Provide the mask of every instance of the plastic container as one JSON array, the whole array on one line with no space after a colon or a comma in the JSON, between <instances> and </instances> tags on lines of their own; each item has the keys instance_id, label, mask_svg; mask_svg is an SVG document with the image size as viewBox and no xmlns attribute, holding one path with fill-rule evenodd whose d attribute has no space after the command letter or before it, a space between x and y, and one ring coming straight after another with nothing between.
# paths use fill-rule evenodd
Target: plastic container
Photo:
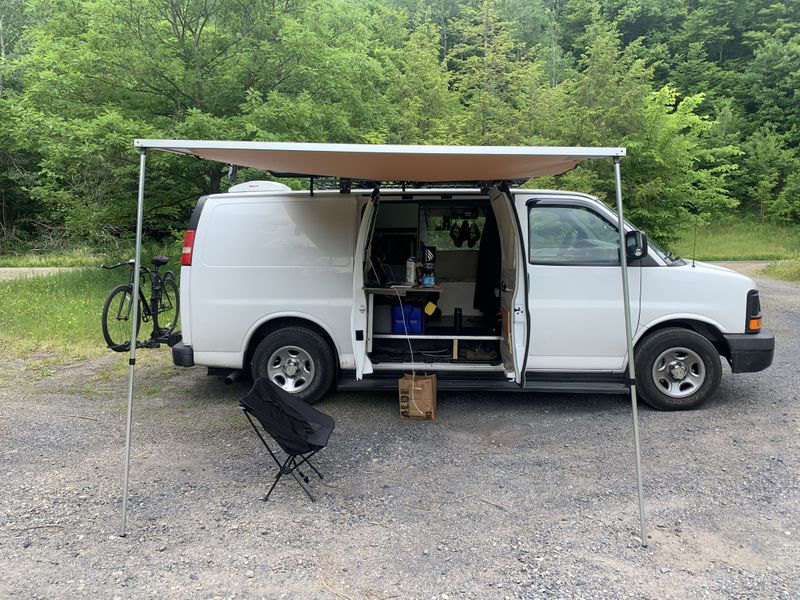
<instances>
[{"instance_id":1,"label":"plastic container","mask_svg":"<svg viewBox=\"0 0 800 600\"><path fill-rule=\"evenodd\" d=\"M435 287L436 283L436 277L432 274L424 274L420 280L420 284L424 287Z\"/></svg>"},{"instance_id":2,"label":"plastic container","mask_svg":"<svg viewBox=\"0 0 800 600\"><path fill-rule=\"evenodd\" d=\"M404 304L401 309L400 305L392 305L392 334L418 334L423 333L423 322L422 307ZM405 328L404 325L404 315L405 317Z\"/></svg>"},{"instance_id":3,"label":"plastic container","mask_svg":"<svg viewBox=\"0 0 800 600\"><path fill-rule=\"evenodd\" d=\"M406 262L406 282L411 285L416 284L416 257L409 257Z\"/></svg>"}]
</instances>

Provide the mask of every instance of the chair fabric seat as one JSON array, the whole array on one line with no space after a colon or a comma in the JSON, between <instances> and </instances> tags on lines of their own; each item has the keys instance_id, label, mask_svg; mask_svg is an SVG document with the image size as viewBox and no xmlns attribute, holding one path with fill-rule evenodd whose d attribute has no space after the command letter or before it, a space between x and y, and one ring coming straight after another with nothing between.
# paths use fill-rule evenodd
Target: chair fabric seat
<instances>
[{"instance_id":1,"label":"chair fabric seat","mask_svg":"<svg viewBox=\"0 0 800 600\"><path fill-rule=\"evenodd\" d=\"M247 410L261 423L265 430L281 447L288 455L299 455L325 448L336 423L333 418L307 404L303 400L279 387L266 378L259 378L249 393L240 400L240 405Z\"/></svg>"}]
</instances>

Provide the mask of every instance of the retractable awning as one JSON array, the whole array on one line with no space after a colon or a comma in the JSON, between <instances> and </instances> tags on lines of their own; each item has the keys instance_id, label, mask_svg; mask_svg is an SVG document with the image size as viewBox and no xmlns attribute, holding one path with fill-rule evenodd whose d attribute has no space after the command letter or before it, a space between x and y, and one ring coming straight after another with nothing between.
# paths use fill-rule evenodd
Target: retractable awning
<instances>
[{"instance_id":1,"label":"retractable awning","mask_svg":"<svg viewBox=\"0 0 800 600\"><path fill-rule=\"evenodd\" d=\"M139 149L156 149L244 167L250 167L277 173L288 173L313 176L324 176L377 181L443 182L515 180L557 175L573 169L585 159L626 156L625 148L605 147L438 146L300 143L137 139L134 144Z\"/></svg>"},{"instance_id":2,"label":"retractable awning","mask_svg":"<svg viewBox=\"0 0 800 600\"><path fill-rule=\"evenodd\" d=\"M155 149L243 167L251 167L276 173L345 178L381 182L501 182L562 174L588 159L613 158L618 221L623 223L620 163L626 152L626 148L612 147L423 146L220 141L204 140L170 140L136 139L133 145L140 150L140 162L133 289L139 289L146 155L148 149ZM626 258L626 252L620 252L620 262L628 360L628 379L632 412L638 493L641 543L646 546L646 534L638 423L637 399ZM127 513L136 347L130 343L127 418L123 480L122 513L120 535L125 537ZM138 303L132 303L131 340L135 339L138 320ZM620 249L625 247L624 227L619 227Z\"/></svg>"}]
</instances>

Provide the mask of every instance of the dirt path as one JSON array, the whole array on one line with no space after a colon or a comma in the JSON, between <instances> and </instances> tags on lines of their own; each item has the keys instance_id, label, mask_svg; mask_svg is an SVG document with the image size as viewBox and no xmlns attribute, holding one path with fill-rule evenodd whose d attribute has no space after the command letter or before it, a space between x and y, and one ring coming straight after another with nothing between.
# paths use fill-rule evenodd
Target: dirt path
<instances>
[{"instance_id":1,"label":"dirt path","mask_svg":"<svg viewBox=\"0 0 800 600\"><path fill-rule=\"evenodd\" d=\"M80 267L19 267L9 268L0 268L0 281L5 281L25 277L46 276L61 272L78 270Z\"/></svg>"},{"instance_id":2,"label":"dirt path","mask_svg":"<svg viewBox=\"0 0 800 600\"><path fill-rule=\"evenodd\" d=\"M776 261L716 261L711 264L713 264L731 269L752 278L763 278L760 272L767 266Z\"/></svg>"}]
</instances>

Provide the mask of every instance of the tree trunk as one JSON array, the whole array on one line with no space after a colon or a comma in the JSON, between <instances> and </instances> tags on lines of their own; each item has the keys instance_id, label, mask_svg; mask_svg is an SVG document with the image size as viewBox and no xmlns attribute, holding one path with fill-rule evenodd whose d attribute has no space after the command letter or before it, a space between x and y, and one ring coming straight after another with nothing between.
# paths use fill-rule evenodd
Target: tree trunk
<instances>
[{"instance_id":1,"label":"tree trunk","mask_svg":"<svg viewBox=\"0 0 800 600\"><path fill-rule=\"evenodd\" d=\"M208 173L209 187L208 194L215 194L220 192L220 187L222 176L222 170L217 167L210 169Z\"/></svg>"}]
</instances>

